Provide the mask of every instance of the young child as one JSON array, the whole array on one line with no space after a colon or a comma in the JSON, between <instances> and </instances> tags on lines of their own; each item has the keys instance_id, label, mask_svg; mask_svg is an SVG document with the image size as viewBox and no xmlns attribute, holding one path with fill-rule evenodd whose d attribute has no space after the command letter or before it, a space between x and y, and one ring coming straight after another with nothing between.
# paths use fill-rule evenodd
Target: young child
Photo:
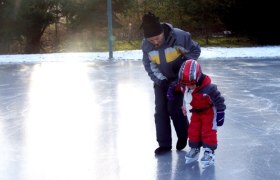
<instances>
[{"instance_id":1,"label":"young child","mask_svg":"<svg viewBox=\"0 0 280 180\"><path fill-rule=\"evenodd\" d=\"M204 149L204 155L201 159L201 163L203 168L207 167L214 164L214 151L217 147L217 126L221 126L223 125L226 106L224 103L224 99L218 90L216 85L211 83L211 80L209 76L202 73L200 64L196 61L191 59L184 62L181 67L179 73L179 82L183 88L185 92L184 96L191 96L190 106L193 108L188 111L193 114L191 114L190 123L188 131L190 151L185 156L186 160L186 164L193 162L198 160L200 149L202 146ZM184 114L187 115L186 102L182 108Z\"/></svg>"}]
</instances>

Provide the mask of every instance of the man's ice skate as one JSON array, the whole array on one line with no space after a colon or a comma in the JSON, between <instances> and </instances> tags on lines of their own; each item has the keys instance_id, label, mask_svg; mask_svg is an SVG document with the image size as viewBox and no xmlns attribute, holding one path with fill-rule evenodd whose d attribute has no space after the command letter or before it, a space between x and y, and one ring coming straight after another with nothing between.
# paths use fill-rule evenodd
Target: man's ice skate
<instances>
[{"instance_id":1,"label":"man's ice skate","mask_svg":"<svg viewBox=\"0 0 280 180\"><path fill-rule=\"evenodd\" d=\"M201 158L201 162L202 168L206 168L212 165L214 165L215 156L212 150L208 148L205 148L204 156Z\"/></svg>"},{"instance_id":2,"label":"man's ice skate","mask_svg":"<svg viewBox=\"0 0 280 180\"><path fill-rule=\"evenodd\" d=\"M191 149L185 156L185 161L186 159L185 163L188 164L198 160L199 156L200 149L198 148L191 148Z\"/></svg>"}]
</instances>

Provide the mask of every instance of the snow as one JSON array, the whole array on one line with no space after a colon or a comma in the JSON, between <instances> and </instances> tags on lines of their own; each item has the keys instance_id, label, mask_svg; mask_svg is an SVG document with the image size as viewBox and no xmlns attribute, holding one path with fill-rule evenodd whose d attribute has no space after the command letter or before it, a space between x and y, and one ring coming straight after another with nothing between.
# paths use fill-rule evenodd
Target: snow
<instances>
[{"instance_id":1,"label":"snow","mask_svg":"<svg viewBox=\"0 0 280 180\"><path fill-rule=\"evenodd\" d=\"M206 60L224 59L222 60L243 59L248 59L252 58L256 59L261 59L280 58L280 46L264 46L260 47L247 47L237 48L215 47L201 47L201 54L200 59L203 60L208 59ZM8 55L0 55L0 64L7 63L32 63L45 62L78 61L84 61L109 60L109 52L78 52L76 53L58 53L42 54ZM142 50L130 50L128 51L113 51L113 60L142 60Z\"/></svg>"}]
</instances>

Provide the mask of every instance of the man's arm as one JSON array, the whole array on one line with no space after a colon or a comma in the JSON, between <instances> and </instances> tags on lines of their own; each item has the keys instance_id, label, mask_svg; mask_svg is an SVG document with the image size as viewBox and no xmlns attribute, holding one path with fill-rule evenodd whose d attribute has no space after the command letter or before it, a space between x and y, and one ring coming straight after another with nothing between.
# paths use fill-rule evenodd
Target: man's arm
<instances>
[{"instance_id":1,"label":"man's arm","mask_svg":"<svg viewBox=\"0 0 280 180\"><path fill-rule=\"evenodd\" d=\"M196 60L199 58L201 51L201 49L198 43L193 40L192 41L191 35L189 32L183 31L179 29L176 29L177 33L177 37L176 48L179 49L182 54L184 54L185 58L188 59L192 59Z\"/></svg>"},{"instance_id":2,"label":"man's arm","mask_svg":"<svg viewBox=\"0 0 280 180\"><path fill-rule=\"evenodd\" d=\"M163 83L161 82L168 79L160 72L160 71L156 63L152 62L149 58L148 53L142 46L143 56L143 57L142 61L145 69L152 81L154 81L155 84L160 85Z\"/></svg>"}]
</instances>

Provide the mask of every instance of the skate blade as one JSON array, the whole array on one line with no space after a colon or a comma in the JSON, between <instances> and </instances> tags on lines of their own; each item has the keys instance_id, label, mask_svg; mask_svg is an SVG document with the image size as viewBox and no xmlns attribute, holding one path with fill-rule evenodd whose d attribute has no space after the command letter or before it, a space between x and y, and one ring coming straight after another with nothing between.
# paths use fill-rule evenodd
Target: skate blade
<instances>
[{"instance_id":1,"label":"skate blade","mask_svg":"<svg viewBox=\"0 0 280 180\"><path fill-rule=\"evenodd\" d=\"M202 169L206 169L205 168L215 165L214 164L213 160L212 162L201 162L202 168Z\"/></svg>"},{"instance_id":2,"label":"skate blade","mask_svg":"<svg viewBox=\"0 0 280 180\"><path fill-rule=\"evenodd\" d=\"M197 158L189 158L185 157L185 164L189 164L194 162L198 160L198 156Z\"/></svg>"}]
</instances>

